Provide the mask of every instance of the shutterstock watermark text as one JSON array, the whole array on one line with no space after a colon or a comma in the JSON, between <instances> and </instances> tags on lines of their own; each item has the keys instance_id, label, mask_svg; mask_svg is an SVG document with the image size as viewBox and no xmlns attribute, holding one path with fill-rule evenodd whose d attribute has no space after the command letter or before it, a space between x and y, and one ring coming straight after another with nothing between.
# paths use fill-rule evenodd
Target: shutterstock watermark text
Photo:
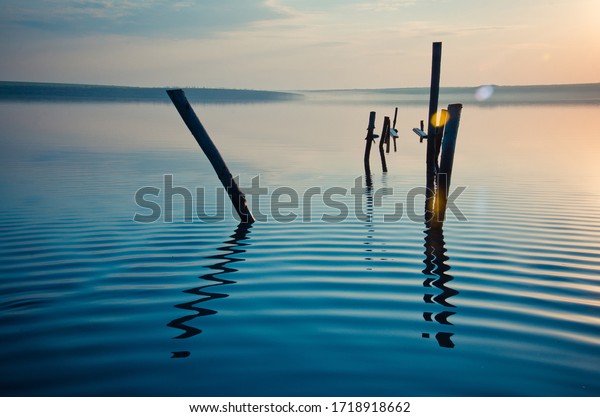
<instances>
[{"instance_id":1,"label":"shutterstock watermark text","mask_svg":"<svg viewBox=\"0 0 600 417\"><path fill-rule=\"evenodd\" d=\"M426 191L425 187L413 187L403 196L395 194L394 188L388 187L373 188L363 185L363 177L355 178L353 186L349 188L336 186L325 188L316 186L301 190L286 185L270 189L261 185L260 176L256 176L251 179L251 186L242 189L248 199L250 208L257 222L270 222L289 223L293 221L339 223L350 219L365 222L372 220L373 210L385 208L383 215L383 222L400 222L404 217L411 221L422 223L424 218L423 207ZM229 215L239 220L224 188L218 187L210 190L202 187L192 189L175 185L173 174L164 174L162 187L150 186L139 188L136 192L134 198L137 208L132 220L141 223L152 223L160 221L170 223L175 221L215 223L225 221ZM456 202L467 187L461 186L448 193L446 217L451 213L458 221L468 221ZM385 200L394 197L394 204L384 204ZM182 203L182 210L175 210L176 205L179 209Z\"/></svg>"}]
</instances>

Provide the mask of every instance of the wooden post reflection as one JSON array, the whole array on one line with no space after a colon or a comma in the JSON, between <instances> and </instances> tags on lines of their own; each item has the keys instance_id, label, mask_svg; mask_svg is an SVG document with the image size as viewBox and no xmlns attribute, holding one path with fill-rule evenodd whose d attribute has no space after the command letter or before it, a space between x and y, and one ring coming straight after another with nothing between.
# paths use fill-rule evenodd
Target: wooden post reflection
<instances>
[{"instance_id":1,"label":"wooden post reflection","mask_svg":"<svg viewBox=\"0 0 600 417\"><path fill-rule=\"evenodd\" d=\"M442 308L439 312L425 311L423 315L424 320L428 322L434 322L444 326L454 326L449 320L455 313L456 306L449 300L460 293L447 285L454 279L448 272L451 268L448 264L449 258L446 253L443 231L441 228L429 228L425 230L425 261L424 259L425 267L423 272L427 277L423 283L424 288L433 290L424 294L424 301L432 311L435 303ZM437 331L434 336L440 347L449 348L453 348L455 345L451 338L455 333L447 331ZM430 338L430 333L422 333L422 338ZM434 289L440 290L436 295Z\"/></svg>"},{"instance_id":2,"label":"wooden post reflection","mask_svg":"<svg viewBox=\"0 0 600 417\"><path fill-rule=\"evenodd\" d=\"M248 237L252 224L240 223L228 240L224 241L222 246L217 249L220 253L206 258L215 262L206 267L211 271L199 277L203 284L184 291L195 296L194 300L175 305L176 308L192 313L173 320L166 326L178 329L183 332L174 339L185 339L201 334L201 329L189 323L200 317L217 314L216 310L203 307L198 305L213 300L229 297L228 294L215 292L207 290L217 287L236 283L222 277L238 271L232 267L232 263L241 262L245 260L241 255L246 252L245 246L250 244L244 242ZM174 358L182 358L190 355L189 351L172 352Z\"/></svg>"}]
</instances>

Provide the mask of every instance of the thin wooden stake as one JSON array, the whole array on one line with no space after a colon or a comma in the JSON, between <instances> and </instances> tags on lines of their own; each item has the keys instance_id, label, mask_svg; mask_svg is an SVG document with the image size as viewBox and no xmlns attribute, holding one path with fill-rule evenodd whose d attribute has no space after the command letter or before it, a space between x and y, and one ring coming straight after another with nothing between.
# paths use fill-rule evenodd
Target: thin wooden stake
<instances>
[{"instance_id":1,"label":"thin wooden stake","mask_svg":"<svg viewBox=\"0 0 600 417\"><path fill-rule=\"evenodd\" d=\"M391 126L388 126L387 133L385 140L386 148L386 153L390 154L391 136L391 129L390 131Z\"/></svg>"},{"instance_id":2,"label":"thin wooden stake","mask_svg":"<svg viewBox=\"0 0 600 417\"><path fill-rule=\"evenodd\" d=\"M234 207L243 223L249 224L256 221L247 205L245 194L241 191L221 155L193 110L182 89L176 89L174 90L167 90L167 93L188 128L209 160L222 184L227 191Z\"/></svg>"},{"instance_id":3,"label":"thin wooden stake","mask_svg":"<svg viewBox=\"0 0 600 417\"><path fill-rule=\"evenodd\" d=\"M364 158L364 163L365 173L367 177L370 177L371 173L369 160L370 156L371 146L374 140L373 134L375 126L376 112L372 111L370 113L366 139Z\"/></svg>"},{"instance_id":4,"label":"thin wooden stake","mask_svg":"<svg viewBox=\"0 0 600 417\"><path fill-rule=\"evenodd\" d=\"M383 172L387 172L386 158L385 157L384 146L385 138L389 136L390 123L390 119L386 116L384 119L384 124L383 126L379 144L379 150L381 158Z\"/></svg>"},{"instance_id":5,"label":"thin wooden stake","mask_svg":"<svg viewBox=\"0 0 600 417\"><path fill-rule=\"evenodd\" d=\"M395 107L395 110L393 122L393 128L396 133L396 134L391 136L393 136L394 149L394 152L397 152L397 141L396 143L397 136L396 124L398 111L398 107Z\"/></svg>"}]
</instances>

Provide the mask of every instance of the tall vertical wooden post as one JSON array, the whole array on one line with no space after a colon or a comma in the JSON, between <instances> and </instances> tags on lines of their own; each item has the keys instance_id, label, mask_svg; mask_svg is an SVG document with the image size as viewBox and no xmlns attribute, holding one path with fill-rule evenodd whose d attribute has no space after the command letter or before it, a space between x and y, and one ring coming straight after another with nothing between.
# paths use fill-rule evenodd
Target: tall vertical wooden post
<instances>
[{"instance_id":1,"label":"tall vertical wooden post","mask_svg":"<svg viewBox=\"0 0 600 417\"><path fill-rule=\"evenodd\" d=\"M371 174L370 165L370 161L369 163L371 147L374 140L373 134L375 125L376 112L372 111L370 113L368 126L365 146L364 161L365 175L369 178Z\"/></svg>"},{"instance_id":2,"label":"tall vertical wooden post","mask_svg":"<svg viewBox=\"0 0 600 417\"><path fill-rule=\"evenodd\" d=\"M242 223L252 223L256 221L247 205L245 195L240 189L225 162L205 129L193 110L182 89L167 90L166 91L186 125L209 160L222 184L227 191L232 203L238 214Z\"/></svg>"},{"instance_id":3,"label":"tall vertical wooden post","mask_svg":"<svg viewBox=\"0 0 600 417\"><path fill-rule=\"evenodd\" d=\"M390 121L389 117L386 116L384 119L384 123L380 139L379 146L379 150L381 158L382 168L383 172L387 172L387 167L384 148L385 138L389 136L390 132L389 130L390 128Z\"/></svg>"},{"instance_id":4,"label":"tall vertical wooden post","mask_svg":"<svg viewBox=\"0 0 600 417\"><path fill-rule=\"evenodd\" d=\"M442 143L441 160L438 176L438 185L435 202L436 201L435 215L431 226L441 227L445 218L445 214L448 196L451 180L456 143L462 108L462 104L451 104L448 108L449 119L446 124Z\"/></svg>"},{"instance_id":5,"label":"tall vertical wooden post","mask_svg":"<svg viewBox=\"0 0 600 417\"><path fill-rule=\"evenodd\" d=\"M427 223L433 216L434 209L435 193L436 159L436 153L435 126L432 119L437 112L439 96L439 89L441 69L442 42L434 42L432 50L432 65L429 109L428 118L426 166L426 194L425 217Z\"/></svg>"}]
</instances>

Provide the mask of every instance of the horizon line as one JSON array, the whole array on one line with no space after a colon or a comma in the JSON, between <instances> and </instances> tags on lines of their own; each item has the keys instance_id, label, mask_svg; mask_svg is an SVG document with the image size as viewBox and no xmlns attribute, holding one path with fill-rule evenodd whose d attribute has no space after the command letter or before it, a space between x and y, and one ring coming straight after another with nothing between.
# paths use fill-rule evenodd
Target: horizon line
<instances>
[{"instance_id":1,"label":"horizon line","mask_svg":"<svg viewBox=\"0 0 600 417\"><path fill-rule=\"evenodd\" d=\"M76 83L41 81L1 80L0 84L30 84L47 85L70 86L89 87L112 88L149 89L194 89L217 90L254 91L283 92L330 92L353 91L386 90L396 90L425 89L430 87L428 86L383 87L371 87L367 88L363 87L334 88L328 89L319 88L309 89L265 89L247 88L192 86L140 86L109 84L98 84ZM598 82L576 83L542 84L493 84L493 83L468 86L441 86L440 89L475 89L484 86L491 86L495 88L504 88L553 87L600 86L600 81Z\"/></svg>"}]
</instances>

